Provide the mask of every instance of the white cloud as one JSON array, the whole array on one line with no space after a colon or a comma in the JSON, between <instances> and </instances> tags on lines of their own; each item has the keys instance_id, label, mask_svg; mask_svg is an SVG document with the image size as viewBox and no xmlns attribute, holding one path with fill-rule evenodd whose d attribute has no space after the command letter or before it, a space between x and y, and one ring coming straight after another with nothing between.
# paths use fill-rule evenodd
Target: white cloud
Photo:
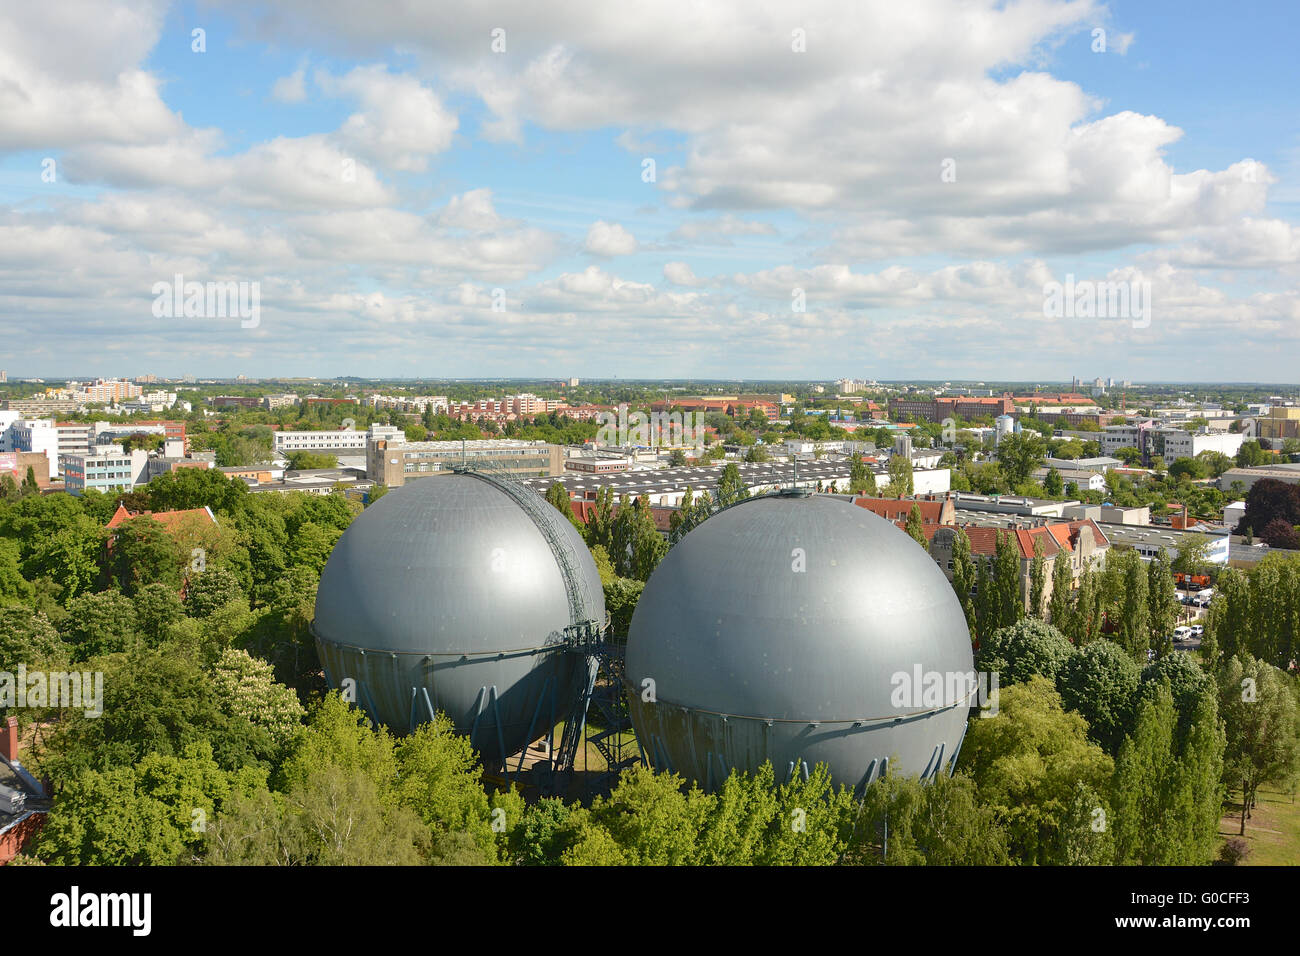
<instances>
[{"instance_id":1,"label":"white cloud","mask_svg":"<svg viewBox=\"0 0 1300 956\"><path fill-rule=\"evenodd\" d=\"M336 134L339 141L356 153L395 170L421 172L426 169L428 157L444 151L450 146L459 124L457 116L446 108L438 96L412 76L391 73L381 64L354 69L340 78L318 70L315 81L327 95L353 97L363 108L349 117Z\"/></svg>"},{"instance_id":2,"label":"white cloud","mask_svg":"<svg viewBox=\"0 0 1300 956\"><path fill-rule=\"evenodd\" d=\"M300 68L291 74L278 78L272 86L271 95L275 101L287 104L294 104L304 102L307 97L305 78L305 68Z\"/></svg>"},{"instance_id":3,"label":"white cloud","mask_svg":"<svg viewBox=\"0 0 1300 956\"><path fill-rule=\"evenodd\" d=\"M690 287L697 287L704 284L703 280L698 278L689 264L682 262L669 262L664 265L663 272L665 279L672 284Z\"/></svg>"},{"instance_id":4,"label":"white cloud","mask_svg":"<svg viewBox=\"0 0 1300 956\"><path fill-rule=\"evenodd\" d=\"M597 221L590 226L584 244L584 250L593 255L607 258L633 254L637 249L637 242L634 236L619 224Z\"/></svg>"},{"instance_id":5,"label":"white cloud","mask_svg":"<svg viewBox=\"0 0 1300 956\"><path fill-rule=\"evenodd\" d=\"M482 187L453 197L437 215L437 221L444 226L479 232L495 229L503 224L495 209L492 200L492 190Z\"/></svg>"}]
</instances>

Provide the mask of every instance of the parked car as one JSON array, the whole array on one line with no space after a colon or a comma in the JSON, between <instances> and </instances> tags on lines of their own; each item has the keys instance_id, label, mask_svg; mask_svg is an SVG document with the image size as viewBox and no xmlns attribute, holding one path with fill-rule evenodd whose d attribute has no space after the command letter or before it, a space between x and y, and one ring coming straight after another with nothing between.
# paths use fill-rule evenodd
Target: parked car
<instances>
[{"instance_id":1,"label":"parked car","mask_svg":"<svg viewBox=\"0 0 1300 956\"><path fill-rule=\"evenodd\" d=\"M1190 636L1194 638L1202 638L1204 631L1203 625L1196 624L1190 626Z\"/></svg>"},{"instance_id":2,"label":"parked car","mask_svg":"<svg viewBox=\"0 0 1300 956\"><path fill-rule=\"evenodd\" d=\"M1173 639L1175 643L1183 643L1190 639L1193 630L1187 626L1178 626L1174 632Z\"/></svg>"}]
</instances>

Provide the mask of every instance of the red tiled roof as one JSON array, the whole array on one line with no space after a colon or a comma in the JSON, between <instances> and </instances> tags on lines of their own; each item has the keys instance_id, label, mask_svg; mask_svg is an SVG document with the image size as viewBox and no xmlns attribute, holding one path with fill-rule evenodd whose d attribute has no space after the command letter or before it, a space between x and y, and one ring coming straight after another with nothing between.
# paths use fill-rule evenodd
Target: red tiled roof
<instances>
[{"instance_id":1,"label":"red tiled roof","mask_svg":"<svg viewBox=\"0 0 1300 956\"><path fill-rule=\"evenodd\" d=\"M570 504L577 518L584 524L589 523L592 517L596 512L596 501L589 499L571 499ZM670 520L673 513L679 509L669 507L652 505L649 509L657 530L664 532L670 531ZM616 516L621 506L616 500L611 507L611 517Z\"/></svg>"},{"instance_id":2,"label":"red tiled roof","mask_svg":"<svg viewBox=\"0 0 1300 956\"><path fill-rule=\"evenodd\" d=\"M866 509L879 516L888 520L906 520L913 506L919 507L923 524L938 524L942 514L944 502L940 501L920 501L908 499L893 499L866 497L855 497L853 504Z\"/></svg>"},{"instance_id":3,"label":"red tiled roof","mask_svg":"<svg viewBox=\"0 0 1300 956\"><path fill-rule=\"evenodd\" d=\"M201 508L154 513L147 511L140 513L129 512L124 505L119 504L118 509L108 523L106 527L110 529L117 527L126 521L139 516L145 516L150 517L161 524L169 531L173 530L181 521L190 516L195 516L212 524L217 524L216 520L211 511L206 507Z\"/></svg>"}]
</instances>

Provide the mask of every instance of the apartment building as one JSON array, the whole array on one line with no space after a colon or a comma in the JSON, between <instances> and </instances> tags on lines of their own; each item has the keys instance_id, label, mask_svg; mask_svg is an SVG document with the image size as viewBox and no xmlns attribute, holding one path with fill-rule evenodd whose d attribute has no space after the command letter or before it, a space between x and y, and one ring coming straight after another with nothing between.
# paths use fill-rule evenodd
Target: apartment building
<instances>
[{"instance_id":1,"label":"apartment building","mask_svg":"<svg viewBox=\"0 0 1300 956\"><path fill-rule=\"evenodd\" d=\"M366 477L391 487L401 486L408 480L446 474L461 462L486 464L519 476L555 476L564 474L564 447L540 441L498 440L409 442L402 436L370 439L367 448Z\"/></svg>"},{"instance_id":2,"label":"apartment building","mask_svg":"<svg viewBox=\"0 0 1300 956\"><path fill-rule=\"evenodd\" d=\"M137 485L147 482L146 472L149 455L142 448L127 452L119 445L105 447L93 454L77 454L61 455L59 461L59 471L65 482L65 490L74 495L79 495L90 489L111 493L131 490Z\"/></svg>"},{"instance_id":3,"label":"apartment building","mask_svg":"<svg viewBox=\"0 0 1300 956\"><path fill-rule=\"evenodd\" d=\"M275 454L284 455L300 451L322 453L352 455L365 454L367 442L367 433L350 429L338 430L306 431L279 431L274 433L273 448Z\"/></svg>"},{"instance_id":4,"label":"apartment building","mask_svg":"<svg viewBox=\"0 0 1300 956\"><path fill-rule=\"evenodd\" d=\"M1015 410L1014 400L1005 392L1001 397L942 396L918 397L900 397L889 400L889 412L891 419L898 420L904 417L915 420L931 422L941 422L945 419L991 417L1013 414Z\"/></svg>"}]
</instances>

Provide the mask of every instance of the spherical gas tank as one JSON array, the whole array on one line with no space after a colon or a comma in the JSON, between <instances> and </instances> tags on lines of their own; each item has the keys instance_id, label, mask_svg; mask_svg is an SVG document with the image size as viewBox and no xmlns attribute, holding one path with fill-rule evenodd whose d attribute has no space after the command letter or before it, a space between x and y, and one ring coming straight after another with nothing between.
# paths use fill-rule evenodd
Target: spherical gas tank
<instances>
[{"instance_id":1,"label":"spherical gas tank","mask_svg":"<svg viewBox=\"0 0 1300 956\"><path fill-rule=\"evenodd\" d=\"M548 731L563 716L587 667L583 656L561 650L565 629L577 619L605 621L600 576L583 541L569 521L537 494L514 484L512 495L495 480L471 472L420 478L390 491L358 516L338 542L325 567L318 591L313 628L329 684L343 689L378 722L401 734L409 731L443 710L472 741L487 766L496 765Z\"/></svg>"},{"instance_id":2,"label":"spherical gas tank","mask_svg":"<svg viewBox=\"0 0 1300 956\"><path fill-rule=\"evenodd\" d=\"M842 498L789 492L749 499L709 517L674 546L650 577L632 619L626 653L626 674L633 721L643 753L656 769L676 771L712 790L734 769L752 772L768 759L780 781L826 762L835 781L857 789L892 769L928 778L950 767L964 734L975 687L971 646L963 612L951 585L928 552L895 525Z\"/></svg>"}]
</instances>

